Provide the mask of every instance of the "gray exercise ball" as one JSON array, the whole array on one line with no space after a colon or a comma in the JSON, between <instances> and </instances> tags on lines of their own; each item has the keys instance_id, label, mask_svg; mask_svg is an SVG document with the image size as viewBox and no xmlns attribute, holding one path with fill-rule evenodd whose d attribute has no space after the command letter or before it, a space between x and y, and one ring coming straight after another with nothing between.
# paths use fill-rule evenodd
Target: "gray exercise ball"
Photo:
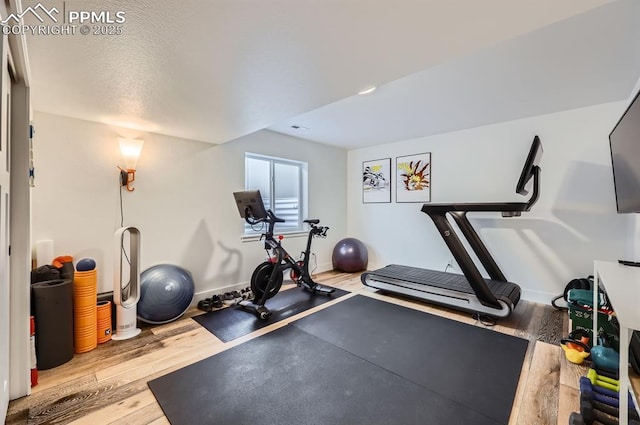
<instances>
[{"instance_id":1,"label":"gray exercise ball","mask_svg":"<svg viewBox=\"0 0 640 425\"><path fill-rule=\"evenodd\" d=\"M141 321L152 324L159 324L171 322L184 314L189 307L193 299L195 286L191 273L187 270L178 266L167 264L160 264L149 268L141 273L140 282L140 299L137 306L137 316Z\"/></svg>"},{"instance_id":2,"label":"gray exercise ball","mask_svg":"<svg viewBox=\"0 0 640 425\"><path fill-rule=\"evenodd\" d=\"M334 248L332 258L332 262L334 270L338 270L344 272L355 272L365 270L367 269L368 261L368 252L366 246L359 240L355 238L346 238L339 241Z\"/></svg>"}]
</instances>

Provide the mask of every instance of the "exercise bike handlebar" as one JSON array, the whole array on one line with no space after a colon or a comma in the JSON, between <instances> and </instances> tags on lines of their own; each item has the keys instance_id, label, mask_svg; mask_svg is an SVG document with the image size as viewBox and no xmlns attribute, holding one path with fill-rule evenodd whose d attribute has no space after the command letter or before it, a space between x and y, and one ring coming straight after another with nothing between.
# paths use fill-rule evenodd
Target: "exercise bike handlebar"
<instances>
[{"instance_id":1,"label":"exercise bike handlebar","mask_svg":"<svg viewBox=\"0 0 640 425\"><path fill-rule=\"evenodd\" d=\"M279 223L285 222L285 219L280 218L276 216L275 215L270 209L269 211L268 209L267 214L268 217L266 221L268 222Z\"/></svg>"},{"instance_id":2,"label":"exercise bike handlebar","mask_svg":"<svg viewBox=\"0 0 640 425\"><path fill-rule=\"evenodd\" d=\"M327 227L311 225L311 228L310 232L313 236L318 237L325 237L327 236L327 232L329 229L329 227Z\"/></svg>"},{"instance_id":3,"label":"exercise bike handlebar","mask_svg":"<svg viewBox=\"0 0 640 425\"><path fill-rule=\"evenodd\" d=\"M269 227L268 232L262 235L268 237L273 234L275 223L283 223L287 220L277 217L270 209L266 211L266 217L256 218L250 214L246 214L245 221L251 225L254 225L260 223L268 223ZM305 220L303 221L311 226L310 235L314 237L326 237L329 227L325 226L317 226L320 220L314 219L312 220Z\"/></svg>"},{"instance_id":4,"label":"exercise bike handlebar","mask_svg":"<svg viewBox=\"0 0 640 425\"><path fill-rule=\"evenodd\" d=\"M251 225L265 222L271 224L276 223L280 223L285 222L285 219L280 218L276 216L271 210L267 210L267 217L256 218L247 213L245 221Z\"/></svg>"}]
</instances>

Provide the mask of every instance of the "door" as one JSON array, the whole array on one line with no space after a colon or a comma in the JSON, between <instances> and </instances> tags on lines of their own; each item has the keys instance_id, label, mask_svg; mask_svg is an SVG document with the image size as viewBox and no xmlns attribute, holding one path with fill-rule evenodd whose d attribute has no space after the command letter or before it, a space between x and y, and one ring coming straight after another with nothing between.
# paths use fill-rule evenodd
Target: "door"
<instances>
[{"instance_id":1,"label":"door","mask_svg":"<svg viewBox=\"0 0 640 425\"><path fill-rule=\"evenodd\" d=\"M9 401L9 373L10 369L9 362L10 350L9 346L10 326L10 264L9 257L10 253L9 244L9 209L10 195L9 191L10 181L10 145L9 140L10 128L10 113L11 79L7 61L8 49L7 35L2 37L2 69L0 111L0 389L1 393L0 404L0 423L4 423Z\"/></svg>"}]
</instances>

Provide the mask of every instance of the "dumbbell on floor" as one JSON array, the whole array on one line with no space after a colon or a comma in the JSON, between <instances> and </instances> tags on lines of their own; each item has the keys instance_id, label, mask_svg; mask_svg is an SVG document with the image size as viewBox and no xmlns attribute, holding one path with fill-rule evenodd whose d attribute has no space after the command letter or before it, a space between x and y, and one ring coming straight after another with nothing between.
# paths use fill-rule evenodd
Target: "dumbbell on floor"
<instances>
[{"instance_id":1,"label":"dumbbell on floor","mask_svg":"<svg viewBox=\"0 0 640 425\"><path fill-rule=\"evenodd\" d=\"M585 376L580 378L580 391L584 391L588 388L595 393L604 395L604 396L618 400L621 397L619 393L608 388L601 387L593 384L591 380ZM633 399L630 394L626 393L629 401L629 406L633 406ZM608 404L618 407L618 403L614 404L608 401L600 400Z\"/></svg>"},{"instance_id":2,"label":"dumbbell on floor","mask_svg":"<svg viewBox=\"0 0 640 425\"><path fill-rule=\"evenodd\" d=\"M588 397L592 400L595 400L613 407L619 407L619 400L617 396L615 397L610 394L606 395L599 392L588 380L584 383L581 379L580 388L581 396L584 395Z\"/></svg>"},{"instance_id":3,"label":"dumbbell on floor","mask_svg":"<svg viewBox=\"0 0 640 425\"><path fill-rule=\"evenodd\" d=\"M569 421L569 425L603 425L603 424L597 421L590 422L586 421L584 417L578 413L574 412L570 414ZM628 424L631 425L640 425L640 422L633 420L629 420Z\"/></svg>"},{"instance_id":4,"label":"dumbbell on floor","mask_svg":"<svg viewBox=\"0 0 640 425\"><path fill-rule=\"evenodd\" d=\"M583 417L578 413L574 412L570 414L569 421L569 425L603 425L601 424L596 422L592 423L589 423L585 421Z\"/></svg>"},{"instance_id":5,"label":"dumbbell on floor","mask_svg":"<svg viewBox=\"0 0 640 425\"><path fill-rule=\"evenodd\" d=\"M608 415L593 408L592 403L585 401L581 401L580 406L580 413L583 418L587 424L591 424L597 421L605 425L618 425L619 423L618 418Z\"/></svg>"},{"instance_id":6,"label":"dumbbell on floor","mask_svg":"<svg viewBox=\"0 0 640 425\"><path fill-rule=\"evenodd\" d=\"M599 411L615 417L619 417L619 410L617 406L618 405L614 406L606 402L602 402L594 398L594 393L587 393L583 392L581 395L581 402L585 402L590 404L593 408ZM640 418L634 408L628 408L628 417L631 419L640 420ZM609 398L609 400L614 400L618 403L618 400Z\"/></svg>"},{"instance_id":7,"label":"dumbbell on floor","mask_svg":"<svg viewBox=\"0 0 640 425\"><path fill-rule=\"evenodd\" d=\"M602 375L599 375L595 369L589 369L587 377L591 382L592 384L609 389L618 393L619 389L619 381Z\"/></svg>"}]
</instances>

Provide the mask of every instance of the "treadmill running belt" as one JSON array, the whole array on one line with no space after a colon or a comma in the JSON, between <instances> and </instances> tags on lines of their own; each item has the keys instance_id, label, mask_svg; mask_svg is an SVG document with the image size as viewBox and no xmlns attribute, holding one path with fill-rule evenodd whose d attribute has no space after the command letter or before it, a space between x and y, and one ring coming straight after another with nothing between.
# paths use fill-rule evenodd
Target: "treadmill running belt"
<instances>
[{"instance_id":1,"label":"treadmill running belt","mask_svg":"<svg viewBox=\"0 0 640 425\"><path fill-rule=\"evenodd\" d=\"M461 294L475 298L474 292L464 275L424 269L400 265L389 265L380 269L364 273L361 278L365 285L394 293L394 289L389 289L389 285L400 288L411 288L414 292L413 296L416 296L415 291L429 292L426 288L439 288L443 290ZM520 298L520 287L514 283L489 279L485 279L486 284L496 298L510 304L515 308ZM383 287L377 288L376 281L387 283ZM398 293L407 295L405 291L399 290ZM426 296L424 300L430 300Z\"/></svg>"},{"instance_id":2,"label":"treadmill running belt","mask_svg":"<svg viewBox=\"0 0 640 425\"><path fill-rule=\"evenodd\" d=\"M367 274L383 277L442 288L445 289L454 289L458 291L470 294L474 293L464 276L459 274L449 273L406 266L398 265L389 265L383 268L373 271Z\"/></svg>"}]
</instances>

